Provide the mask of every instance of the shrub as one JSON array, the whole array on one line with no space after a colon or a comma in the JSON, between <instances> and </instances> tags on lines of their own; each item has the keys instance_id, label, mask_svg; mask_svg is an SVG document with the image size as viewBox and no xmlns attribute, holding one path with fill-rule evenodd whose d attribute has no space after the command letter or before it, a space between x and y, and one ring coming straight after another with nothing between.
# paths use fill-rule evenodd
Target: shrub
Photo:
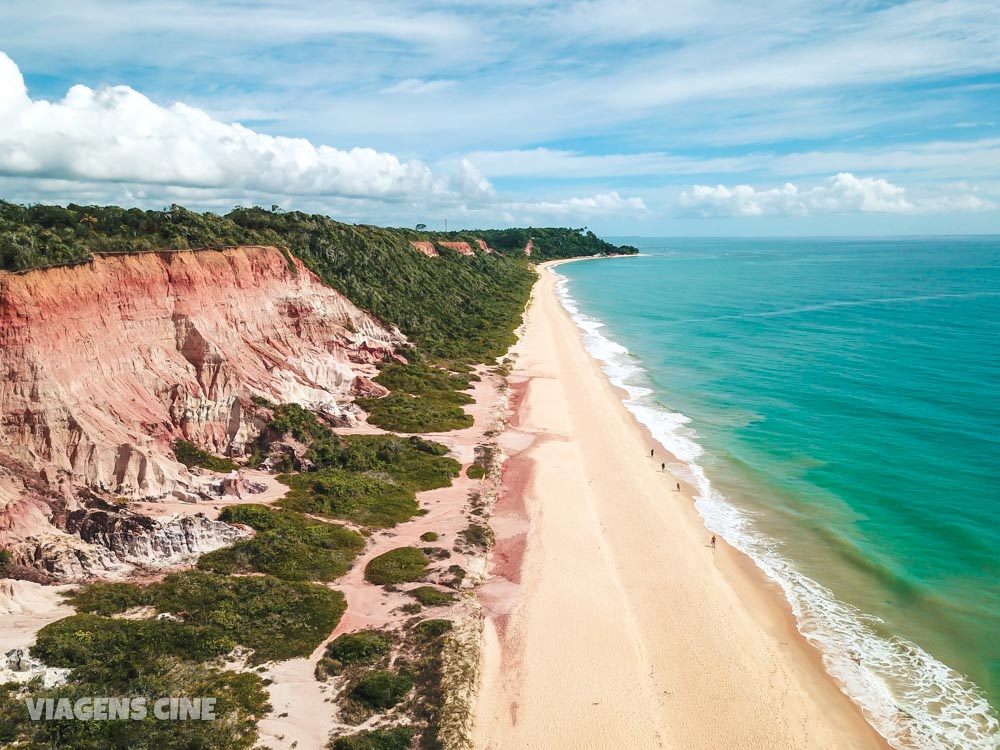
<instances>
[{"instance_id":1,"label":"shrub","mask_svg":"<svg viewBox=\"0 0 1000 750\"><path fill-rule=\"evenodd\" d=\"M437 541L439 539L439 535L436 532L430 531L423 533L420 537L421 541L428 542L428 543Z\"/></svg>"},{"instance_id":2,"label":"shrub","mask_svg":"<svg viewBox=\"0 0 1000 750\"><path fill-rule=\"evenodd\" d=\"M487 526L479 524L471 523L461 534L466 542L470 545L487 548L492 545L494 538L492 530Z\"/></svg>"},{"instance_id":3,"label":"shrub","mask_svg":"<svg viewBox=\"0 0 1000 750\"><path fill-rule=\"evenodd\" d=\"M372 663L388 653L393 640L389 634L377 631L361 631L356 633L344 634L340 636L327 646L326 656L345 664Z\"/></svg>"},{"instance_id":4,"label":"shrub","mask_svg":"<svg viewBox=\"0 0 1000 750\"><path fill-rule=\"evenodd\" d=\"M347 520L359 525L377 528L387 528L413 517L418 509L414 490L394 480L353 473L339 469L328 469L321 471L291 475L280 475L276 479L292 488L279 503L281 507L305 513L311 513L328 517Z\"/></svg>"},{"instance_id":5,"label":"shrub","mask_svg":"<svg viewBox=\"0 0 1000 750\"><path fill-rule=\"evenodd\" d=\"M178 461L190 468L196 466L222 473L228 473L238 468L237 464L229 458L219 457L200 449L188 441L177 439L171 446Z\"/></svg>"},{"instance_id":6,"label":"shrub","mask_svg":"<svg viewBox=\"0 0 1000 750\"><path fill-rule=\"evenodd\" d=\"M331 750L407 750L414 735L414 730L409 727L394 727L390 728L363 732L346 737L334 739L328 746Z\"/></svg>"},{"instance_id":7,"label":"shrub","mask_svg":"<svg viewBox=\"0 0 1000 750\"><path fill-rule=\"evenodd\" d=\"M414 436L406 438L390 435L355 435L341 439L336 436L313 443L305 456L320 469L336 468L355 473L383 473L400 483L416 491L426 490L449 486L453 478L459 475L461 466L458 462L444 455L449 451L446 446Z\"/></svg>"},{"instance_id":8,"label":"shrub","mask_svg":"<svg viewBox=\"0 0 1000 750\"><path fill-rule=\"evenodd\" d=\"M405 592L417 599L420 603L426 606L435 606L447 604L454 602L455 598L454 594L429 586L422 586Z\"/></svg>"},{"instance_id":9,"label":"shrub","mask_svg":"<svg viewBox=\"0 0 1000 750\"><path fill-rule=\"evenodd\" d=\"M401 547L382 554L370 560L365 569L365 579L377 585L398 584L417 580L425 575L429 561L422 550L412 547Z\"/></svg>"},{"instance_id":10,"label":"shrub","mask_svg":"<svg viewBox=\"0 0 1000 750\"><path fill-rule=\"evenodd\" d=\"M412 678L404 673L397 673L385 670L381 670L362 675L354 685L349 694L351 698L374 710L382 710L392 708L409 692L413 684Z\"/></svg>"},{"instance_id":11,"label":"shrub","mask_svg":"<svg viewBox=\"0 0 1000 750\"><path fill-rule=\"evenodd\" d=\"M414 637L419 640L430 640L438 637L452 630L453 628L453 622L445 619L431 619L419 623L414 627L413 632Z\"/></svg>"},{"instance_id":12,"label":"shrub","mask_svg":"<svg viewBox=\"0 0 1000 750\"><path fill-rule=\"evenodd\" d=\"M140 604L152 606L161 612L184 613L182 627L212 627L234 642L253 650L251 660L255 663L305 656L312 652L338 624L346 608L343 594L318 584L286 581L270 576L228 577L200 571L189 571L168 575L163 581L141 588L132 584L101 584L85 589L71 600L82 608L92 608L110 614ZM130 592L124 586L136 589Z\"/></svg>"},{"instance_id":13,"label":"shrub","mask_svg":"<svg viewBox=\"0 0 1000 750\"><path fill-rule=\"evenodd\" d=\"M326 425L322 424L313 412L295 403L280 404L273 407L274 416L268 425L271 430L280 435L290 434L301 443L307 444L313 440L328 437L332 432Z\"/></svg>"},{"instance_id":14,"label":"shrub","mask_svg":"<svg viewBox=\"0 0 1000 750\"><path fill-rule=\"evenodd\" d=\"M240 541L229 547L203 555L198 561L198 568L223 573L237 573L256 572L267 573L286 580L305 580L330 581L344 575L359 552L364 548L365 540L360 534L337 524L314 520L296 512L285 510L281 511L258 505L237 505L225 508L220 515L220 520L252 526L258 533L254 538Z\"/></svg>"},{"instance_id":15,"label":"shrub","mask_svg":"<svg viewBox=\"0 0 1000 750\"><path fill-rule=\"evenodd\" d=\"M152 670L155 663L166 657L197 661L209 660L230 652L236 644L221 629L210 626L194 627L168 620L115 619L89 614L78 614L50 623L39 631L32 654L51 666L81 669L86 678L127 689L132 678Z\"/></svg>"},{"instance_id":16,"label":"shrub","mask_svg":"<svg viewBox=\"0 0 1000 750\"><path fill-rule=\"evenodd\" d=\"M486 470L478 464L473 463L466 469L466 476L471 479L482 479L486 474Z\"/></svg>"}]
</instances>

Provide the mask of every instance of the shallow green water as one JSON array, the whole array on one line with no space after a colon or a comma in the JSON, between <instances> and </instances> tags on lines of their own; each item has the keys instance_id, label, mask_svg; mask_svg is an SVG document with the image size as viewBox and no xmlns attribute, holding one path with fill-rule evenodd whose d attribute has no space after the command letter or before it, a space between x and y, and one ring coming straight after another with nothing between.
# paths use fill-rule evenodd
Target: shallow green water
<instances>
[{"instance_id":1,"label":"shallow green water","mask_svg":"<svg viewBox=\"0 0 1000 750\"><path fill-rule=\"evenodd\" d=\"M1000 744L994 708L1000 699L1000 411L1000 237L886 240L628 239L648 255L559 267L591 351L602 360L610 377L631 390L630 408L684 461L682 469L700 489L699 508L711 527L752 555L786 590L805 632L828 654L828 667L874 715L876 725L898 745L937 748L997 748Z\"/></svg>"}]
</instances>

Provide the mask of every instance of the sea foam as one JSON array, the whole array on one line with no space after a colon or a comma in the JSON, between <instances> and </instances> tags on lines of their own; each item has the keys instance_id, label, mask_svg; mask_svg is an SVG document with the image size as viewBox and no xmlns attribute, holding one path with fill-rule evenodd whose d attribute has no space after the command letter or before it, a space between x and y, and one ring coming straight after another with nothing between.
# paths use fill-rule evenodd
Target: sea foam
<instances>
[{"instance_id":1,"label":"sea foam","mask_svg":"<svg viewBox=\"0 0 1000 750\"><path fill-rule=\"evenodd\" d=\"M603 322L583 313L569 291L567 278L550 268L556 279L556 290L560 301L580 329L586 350L600 363L611 384L625 391L624 405L680 463L675 473L695 487L695 506L710 531L723 537L728 543L751 558L763 572L780 586L793 612L799 632L820 651L825 668L847 696L858 704L867 720L893 747L910 750L997 750L1000 746L1000 723L981 690L965 676L941 662L915 644L904 639L878 633L879 620L837 599L828 588L799 572L792 561L781 555L781 543L758 530L750 513L734 505L714 487L698 460L706 453L689 418L658 403L643 364L623 346L602 334Z\"/></svg>"}]
</instances>

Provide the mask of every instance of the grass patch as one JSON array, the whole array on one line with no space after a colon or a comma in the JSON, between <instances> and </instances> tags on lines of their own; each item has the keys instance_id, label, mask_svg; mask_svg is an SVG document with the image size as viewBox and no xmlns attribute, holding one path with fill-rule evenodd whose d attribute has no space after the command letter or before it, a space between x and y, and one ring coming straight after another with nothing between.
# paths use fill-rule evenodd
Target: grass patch
<instances>
[{"instance_id":1,"label":"grass patch","mask_svg":"<svg viewBox=\"0 0 1000 750\"><path fill-rule=\"evenodd\" d=\"M344 595L317 584L282 580L272 576L228 577L200 571L170 574L165 580L143 588L132 584L98 584L89 586L69 599L80 611L98 611L110 614L140 605L153 606L157 611L177 614L184 626L210 628L234 642L253 650L252 663L309 655L337 625L346 608Z\"/></svg>"},{"instance_id":2,"label":"grass patch","mask_svg":"<svg viewBox=\"0 0 1000 750\"><path fill-rule=\"evenodd\" d=\"M291 510L347 520L362 526L386 528L407 520L417 514L416 492L448 486L462 467L457 461L444 455L448 451L445 446L416 437L402 438L395 436L351 436L342 440L333 435L312 444L306 455L320 470L301 474L279 475L278 479L292 489L278 505Z\"/></svg>"},{"instance_id":3,"label":"grass patch","mask_svg":"<svg viewBox=\"0 0 1000 750\"><path fill-rule=\"evenodd\" d=\"M429 560L422 550L412 547L401 547L382 554L370 560L365 569L365 577L369 582L379 585L398 584L417 580L426 574Z\"/></svg>"},{"instance_id":4,"label":"grass patch","mask_svg":"<svg viewBox=\"0 0 1000 750\"><path fill-rule=\"evenodd\" d=\"M379 670L362 675L357 681L349 692L349 696L371 710L385 710L393 707L400 702L412 688L413 682L411 675L385 670Z\"/></svg>"},{"instance_id":5,"label":"grass patch","mask_svg":"<svg viewBox=\"0 0 1000 750\"><path fill-rule=\"evenodd\" d=\"M408 750L415 731L409 727L393 727L393 728L374 730L334 739L328 746L331 750Z\"/></svg>"},{"instance_id":6,"label":"grass patch","mask_svg":"<svg viewBox=\"0 0 1000 750\"><path fill-rule=\"evenodd\" d=\"M418 509L414 490L392 479L353 473L339 469L327 469L321 471L290 475L279 475L277 479L291 488L289 492L279 503L281 507L291 510L349 521L362 526L377 528L387 528L407 520L415 515Z\"/></svg>"},{"instance_id":7,"label":"grass patch","mask_svg":"<svg viewBox=\"0 0 1000 750\"><path fill-rule=\"evenodd\" d=\"M438 541L439 537L438 533L431 531L429 531L424 533L420 536L420 540L428 543Z\"/></svg>"},{"instance_id":8,"label":"grass patch","mask_svg":"<svg viewBox=\"0 0 1000 750\"><path fill-rule=\"evenodd\" d=\"M469 466L466 471L466 476L471 479L481 479L486 476L486 471L484 467L474 463Z\"/></svg>"},{"instance_id":9,"label":"grass patch","mask_svg":"<svg viewBox=\"0 0 1000 750\"><path fill-rule=\"evenodd\" d=\"M451 593L429 586L422 586L405 592L417 599L417 601L426 606L437 606L451 603L455 601L455 595Z\"/></svg>"},{"instance_id":10,"label":"grass patch","mask_svg":"<svg viewBox=\"0 0 1000 750\"><path fill-rule=\"evenodd\" d=\"M219 516L221 521L252 526L258 532L254 538L240 541L228 547L203 555L197 562L198 568L224 574L258 572L293 581L332 581L346 573L357 554L364 548L365 540L360 534L336 524L311 519L299 513L287 510L276 510L260 505L247 504L226 507Z\"/></svg>"},{"instance_id":11,"label":"grass patch","mask_svg":"<svg viewBox=\"0 0 1000 750\"><path fill-rule=\"evenodd\" d=\"M403 432L443 432L471 427L474 419L461 408L475 400L464 391L470 387L470 377L466 374L454 374L444 369L421 363L400 364L394 363L385 366L376 378L376 382L390 389L391 393L386 397L375 399L358 399L357 404L369 412L369 422L383 428Z\"/></svg>"},{"instance_id":12,"label":"grass patch","mask_svg":"<svg viewBox=\"0 0 1000 750\"><path fill-rule=\"evenodd\" d=\"M197 466L213 471L223 473L229 473L239 467L232 459L217 456L200 449L192 443L184 440L178 439L173 442L171 447L177 460L189 468Z\"/></svg>"}]
</instances>

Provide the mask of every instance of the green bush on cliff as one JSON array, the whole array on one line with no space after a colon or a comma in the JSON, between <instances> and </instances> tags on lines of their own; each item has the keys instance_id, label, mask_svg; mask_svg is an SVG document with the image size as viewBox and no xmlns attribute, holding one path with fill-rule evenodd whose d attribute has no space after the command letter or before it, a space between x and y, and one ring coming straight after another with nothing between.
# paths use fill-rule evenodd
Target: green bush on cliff
<instances>
[{"instance_id":1,"label":"green bush on cliff","mask_svg":"<svg viewBox=\"0 0 1000 750\"><path fill-rule=\"evenodd\" d=\"M418 580L426 573L429 561L427 557L420 549L412 547L400 547L382 554L369 561L365 569L365 578L370 582L377 585L399 584Z\"/></svg>"},{"instance_id":2,"label":"green bush on cliff","mask_svg":"<svg viewBox=\"0 0 1000 750\"><path fill-rule=\"evenodd\" d=\"M272 406L274 417L267 426L280 435L290 434L301 443L307 444L313 440L325 438L331 435L331 429L319 421L315 413L295 403L289 403Z\"/></svg>"},{"instance_id":3,"label":"green bush on cliff","mask_svg":"<svg viewBox=\"0 0 1000 750\"><path fill-rule=\"evenodd\" d=\"M192 443L178 438L171 446L177 460L190 468L196 466L222 473L228 473L238 468L237 464L230 459L217 456L200 449Z\"/></svg>"},{"instance_id":4,"label":"green bush on cliff","mask_svg":"<svg viewBox=\"0 0 1000 750\"><path fill-rule=\"evenodd\" d=\"M346 573L354 559L366 544L363 536L338 524L314 520L293 511L272 509L265 506L248 504L226 507L220 515L220 520L230 523L248 525L258 531L254 538L241 540L230 546L201 556L197 564L200 569L228 574L257 572L270 574L285 580L332 581Z\"/></svg>"}]
</instances>

